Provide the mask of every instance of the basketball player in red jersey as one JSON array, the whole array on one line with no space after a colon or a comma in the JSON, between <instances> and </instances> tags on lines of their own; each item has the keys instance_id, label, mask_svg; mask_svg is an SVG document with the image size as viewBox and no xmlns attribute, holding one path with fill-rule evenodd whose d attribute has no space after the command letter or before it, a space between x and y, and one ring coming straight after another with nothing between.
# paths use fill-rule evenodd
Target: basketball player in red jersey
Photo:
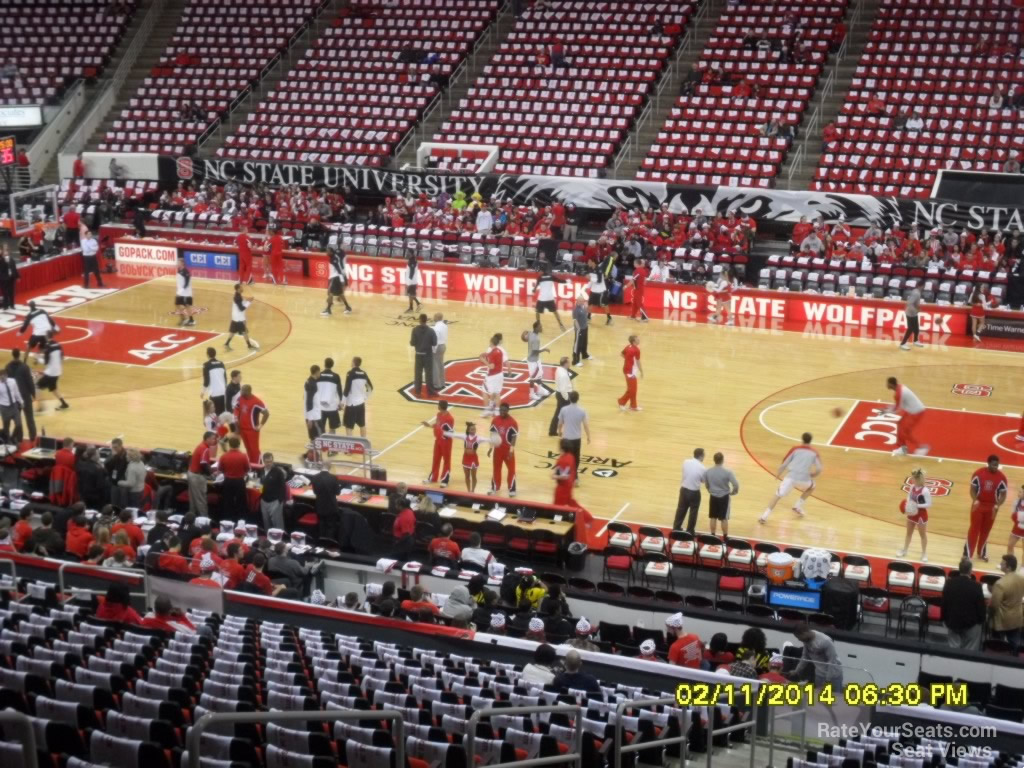
<instances>
[{"instance_id":1,"label":"basketball player in red jersey","mask_svg":"<svg viewBox=\"0 0 1024 768\"><path fill-rule=\"evenodd\" d=\"M909 388L903 385L894 377L888 377L886 387L894 393L894 404L880 411L882 413L895 413L901 417L897 425L897 448L893 451L893 455L906 455L909 451L916 455L927 455L931 446L918 443L914 436L914 430L926 411L924 404Z\"/></svg>"},{"instance_id":2,"label":"basketball player in red jersey","mask_svg":"<svg viewBox=\"0 0 1024 768\"><path fill-rule=\"evenodd\" d=\"M274 227L268 240L267 249L267 257L264 264L264 269L270 280L277 285L287 285L284 269L284 260L285 240L278 227Z\"/></svg>"},{"instance_id":3,"label":"basketball player in red jersey","mask_svg":"<svg viewBox=\"0 0 1024 768\"><path fill-rule=\"evenodd\" d=\"M252 271L252 248L250 239L248 233L248 227L245 223L240 226L240 232L236 239L238 255L239 282L243 284L250 284L253 282Z\"/></svg>"},{"instance_id":4,"label":"basketball player in red jersey","mask_svg":"<svg viewBox=\"0 0 1024 768\"><path fill-rule=\"evenodd\" d=\"M626 382L626 392L618 399L619 409L626 412L628 403L628 410L636 412L642 410L637 404L637 389L638 377L643 378L643 372L640 360L639 337L635 335L631 335L627 346L622 350L621 354L624 359L623 371Z\"/></svg>"},{"instance_id":5,"label":"basketball player in red jersey","mask_svg":"<svg viewBox=\"0 0 1024 768\"><path fill-rule=\"evenodd\" d=\"M498 333L491 338L491 347L478 359L487 366L485 382L483 389L484 405L483 416L493 416L497 414L504 385L504 377L509 368L508 354L501 346L502 334Z\"/></svg>"},{"instance_id":6,"label":"basketball player in red jersey","mask_svg":"<svg viewBox=\"0 0 1024 768\"><path fill-rule=\"evenodd\" d=\"M637 260L632 275L626 278L633 281L633 292L630 318L639 320L646 323L649 319L643 307L646 282L650 274L643 260Z\"/></svg>"},{"instance_id":7,"label":"basketball player in red jersey","mask_svg":"<svg viewBox=\"0 0 1024 768\"><path fill-rule=\"evenodd\" d=\"M455 420L453 415L448 411L449 403L445 400L438 400L438 411L433 423L426 421L421 422L423 426L432 427L434 432L434 444L432 465L430 473L425 482L429 484L437 481L442 489L447 487L450 479L451 461Z\"/></svg>"},{"instance_id":8,"label":"basketball player in red jersey","mask_svg":"<svg viewBox=\"0 0 1024 768\"><path fill-rule=\"evenodd\" d=\"M556 483L553 504L560 506L578 507L577 503L573 497L573 491L577 470L575 455L572 451L572 445L569 440L561 439L560 444L561 454L554 464L553 477Z\"/></svg>"},{"instance_id":9,"label":"basketball player in red jersey","mask_svg":"<svg viewBox=\"0 0 1024 768\"><path fill-rule=\"evenodd\" d=\"M269 410L261 399L252 394L251 385L245 384L241 388L237 403L234 410L235 420L238 426L240 437L245 446L249 461L253 464L261 464L262 455L260 451L260 432L269 418Z\"/></svg>"},{"instance_id":10,"label":"basketball player in red jersey","mask_svg":"<svg viewBox=\"0 0 1024 768\"><path fill-rule=\"evenodd\" d=\"M1000 461L998 455L990 455L987 460L987 465L975 471L972 476L970 487L972 503L969 529L964 551L965 556L973 559L977 555L984 561L988 562L987 549L987 541L1000 507L1005 502L1008 491L1008 480L1000 469Z\"/></svg>"},{"instance_id":11,"label":"basketball player in red jersey","mask_svg":"<svg viewBox=\"0 0 1024 768\"><path fill-rule=\"evenodd\" d=\"M489 495L494 495L500 490L502 483L502 467L506 467L508 471L508 488L510 497L516 497L516 479L515 447L518 434L518 425L515 419L509 415L509 407L507 403L501 403L499 407L499 414L492 419L490 430L492 440L488 452L488 457L493 456L493 474Z\"/></svg>"}]
</instances>

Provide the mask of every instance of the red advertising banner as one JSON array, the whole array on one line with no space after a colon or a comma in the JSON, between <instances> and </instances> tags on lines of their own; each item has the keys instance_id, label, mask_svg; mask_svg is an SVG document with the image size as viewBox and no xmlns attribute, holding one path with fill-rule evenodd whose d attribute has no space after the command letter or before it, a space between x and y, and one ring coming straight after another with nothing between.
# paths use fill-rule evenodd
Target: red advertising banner
<instances>
[{"instance_id":1,"label":"red advertising banner","mask_svg":"<svg viewBox=\"0 0 1024 768\"><path fill-rule=\"evenodd\" d=\"M803 324L823 328L839 326L900 333L907 325L902 301L744 289L732 295L732 312L738 319L749 318L763 321L763 325ZM538 276L536 272L480 268L458 264L424 261L419 264L421 295L432 299L466 301L474 304L525 307L532 305ZM712 310L712 295L701 285L648 282L644 294L644 308L652 316L682 322L695 322L705 318ZM400 296L405 290L405 264L397 259L350 255L345 263L351 291ZM968 311L966 307L924 305L920 318L921 330L934 335L964 335L968 329ZM556 287L560 309L570 309L576 295L587 290L584 277L564 275ZM328 271L326 257L319 252L285 251L286 259L308 262L310 278L326 281ZM195 248L194 242L149 239L141 242L151 247L168 246L182 249ZM203 243L203 251L234 253L232 246ZM132 238L118 238L118 244L141 244ZM624 298L627 303L633 298L628 284ZM1018 313L996 313L1012 317Z\"/></svg>"}]
</instances>

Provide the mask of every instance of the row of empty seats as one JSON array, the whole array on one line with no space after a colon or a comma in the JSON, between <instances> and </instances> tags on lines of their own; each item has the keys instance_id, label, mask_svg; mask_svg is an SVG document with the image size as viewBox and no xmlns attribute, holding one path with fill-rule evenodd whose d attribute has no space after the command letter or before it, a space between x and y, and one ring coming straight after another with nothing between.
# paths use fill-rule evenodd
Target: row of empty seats
<instances>
[{"instance_id":1,"label":"row of empty seats","mask_svg":"<svg viewBox=\"0 0 1024 768\"><path fill-rule=\"evenodd\" d=\"M71 3L61 3L59 9L43 1L21 2L14 0L0 0L0 13L3 17L2 48L0 55L0 105L37 104L56 100L71 81L83 77L96 77L101 73L124 34L135 11L135 2L118 3L116 9L104 0L83 0Z\"/></svg>"},{"instance_id":2,"label":"row of empty seats","mask_svg":"<svg viewBox=\"0 0 1024 768\"><path fill-rule=\"evenodd\" d=\"M151 72L99 145L99 151L122 152L145 152L180 155L192 150L261 78L268 68L288 47L296 35L311 21L322 4L322 0L270 0L256 4L238 0L190 0L171 42L165 50L160 62Z\"/></svg>"},{"instance_id":3,"label":"row of empty seats","mask_svg":"<svg viewBox=\"0 0 1024 768\"><path fill-rule=\"evenodd\" d=\"M383 165L439 95L441 84L449 80L477 43L498 12L498 0L473 0L454 9L436 0L401 0L389 4L354 3L346 10L217 152L222 158L281 158L328 164Z\"/></svg>"},{"instance_id":4,"label":"row of empty seats","mask_svg":"<svg viewBox=\"0 0 1024 768\"><path fill-rule=\"evenodd\" d=\"M504 150L495 172L597 177L607 169L664 70L695 7L695 2L643 2L636 0L591 3L580 0L554 0L524 13L506 40L435 137L435 141L499 145Z\"/></svg>"}]
</instances>

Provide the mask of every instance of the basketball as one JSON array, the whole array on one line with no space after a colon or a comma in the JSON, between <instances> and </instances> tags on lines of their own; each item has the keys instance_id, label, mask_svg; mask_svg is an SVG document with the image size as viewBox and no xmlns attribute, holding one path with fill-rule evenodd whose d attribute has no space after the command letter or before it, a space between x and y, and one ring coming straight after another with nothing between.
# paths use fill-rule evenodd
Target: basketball
<instances>
[{"instance_id":1,"label":"basketball","mask_svg":"<svg viewBox=\"0 0 1024 768\"><path fill-rule=\"evenodd\" d=\"M521 340L524 342L528 341L529 335L529 331L524 330L521 334Z\"/></svg>"},{"instance_id":2,"label":"basketball","mask_svg":"<svg viewBox=\"0 0 1024 768\"><path fill-rule=\"evenodd\" d=\"M831 414L833 418L840 418L843 414L843 409L836 407L831 410Z\"/></svg>"}]
</instances>

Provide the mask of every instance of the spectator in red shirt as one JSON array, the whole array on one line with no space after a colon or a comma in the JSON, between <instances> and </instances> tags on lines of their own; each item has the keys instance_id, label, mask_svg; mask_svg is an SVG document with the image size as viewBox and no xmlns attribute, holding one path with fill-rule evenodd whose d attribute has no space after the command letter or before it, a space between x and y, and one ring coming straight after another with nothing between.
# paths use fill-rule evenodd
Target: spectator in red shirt
<instances>
[{"instance_id":1,"label":"spectator in red shirt","mask_svg":"<svg viewBox=\"0 0 1024 768\"><path fill-rule=\"evenodd\" d=\"M450 567L454 567L461 557L461 549L458 543L452 539L453 529L450 524L446 523L441 527L441 536L433 538L428 546L428 550L432 557L435 564L447 565ZM438 561L444 561L439 564Z\"/></svg>"},{"instance_id":2,"label":"spectator in red shirt","mask_svg":"<svg viewBox=\"0 0 1024 768\"><path fill-rule=\"evenodd\" d=\"M414 537L416 521L415 514L407 504L402 511L398 514L394 521L392 533L395 540L394 549L395 558L406 559L412 551L414 544Z\"/></svg>"},{"instance_id":3,"label":"spectator in red shirt","mask_svg":"<svg viewBox=\"0 0 1024 768\"><path fill-rule=\"evenodd\" d=\"M171 633L183 632L190 633L196 633L196 627L182 612L174 608L169 598L162 595L154 600L153 612L142 619L141 624L144 628L159 630Z\"/></svg>"},{"instance_id":4,"label":"spectator in red shirt","mask_svg":"<svg viewBox=\"0 0 1024 768\"><path fill-rule=\"evenodd\" d=\"M410 598L401 602L400 606L403 611L415 619L422 614L429 614L433 616L439 615L439 609L434 603L426 599L425 591L422 585L418 584L414 584L410 589Z\"/></svg>"},{"instance_id":5,"label":"spectator in red shirt","mask_svg":"<svg viewBox=\"0 0 1024 768\"><path fill-rule=\"evenodd\" d=\"M266 556L261 552L256 552L251 563L246 570L243 584L247 585L254 591L265 595L285 598L292 597L296 599L300 596L298 591L289 589L286 584L274 584L265 573L265 569L267 562Z\"/></svg>"},{"instance_id":6,"label":"spectator in red shirt","mask_svg":"<svg viewBox=\"0 0 1024 768\"><path fill-rule=\"evenodd\" d=\"M807 221L807 216L801 216L799 221L793 228L790 244L792 253L798 251L803 241L813 230L813 225Z\"/></svg>"},{"instance_id":7,"label":"spectator in red shirt","mask_svg":"<svg viewBox=\"0 0 1024 768\"><path fill-rule=\"evenodd\" d=\"M55 462L57 466L64 466L74 471L76 462L75 455L75 447L73 438L67 437L63 439L62 448L56 451L55 458Z\"/></svg>"},{"instance_id":8,"label":"spectator in red shirt","mask_svg":"<svg viewBox=\"0 0 1024 768\"><path fill-rule=\"evenodd\" d=\"M19 551L24 551L31 538L33 530L29 520L32 513L30 507L26 506L21 509L19 513L19 519L15 524L13 528L12 538L14 547Z\"/></svg>"},{"instance_id":9,"label":"spectator in red shirt","mask_svg":"<svg viewBox=\"0 0 1024 768\"><path fill-rule=\"evenodd\" d=\"M240 563L241 551L238 542L232 542L227 546L225 559L221 562L220 569L226 578L225 589L234 589L246 578L246 568Z\"/></svg>"},{"instance_id":10,"label":"spectator in red shirt","mask_svg":"<svg viewBox=\"0 0 1024 768\"><path fill-rule=\"evenodd\" d=\"M826 145L828 145L839 140L840 136L839 130L834 121L827 123L823 130L823 140Z\"/></svg>"},{"instance_id":11,"label":"spectator in red shirt","mask_svg":"<svg viewBox=\"0 0 1024 768\"><path fill-rule=\"evenodd\" d=\"M113 525L111 529L112 536L116 536L119 531L124 531L133 549L137 549L142 546L145 542L146 537L141 528L133 522L133 514L129 509L124 509L119 514L119 522Z\"/></svg>"},{"instance_id":12,"label":"spectator in red shirt","mask_svg":"<svg viewBox=\"0 0 1024 768\"><path fill-rule=\"evenodd\" d=\"M176 536L172 536L167 542L167 551L160 554L157 560L157 568L162 571L184 575L189 574L189 560L181 554L182 544L180 539Z\"/></svg>"},{"instance_id":13,"label":"spectator in red shirt","mask_svg":"<svg viewBox=\"0 0 1024 768\"><path fill-rule=\"evenodd\" d=\"M97 619L125 624L142 625L142 618L130 604L130 596L128 586L122 583L115 583L108 588L105 598L96 612Z\"/></svg>"},{"instance_id":14,"label":"spectator in red shirt","mask_svg":"<svg viewBox=\"0 0 1024 768\"><path fill-rule=\"evenodd\" d=\"M245 478L250 469L249 458L240 449L241 441L238 435L229 435L228 440L228 450L218 459L218 466L224 477L221 489L221 508L224 515L230 515L236 519L246 519L248 511L248 502L246 494Z\"/></svg>"},{"instance_id":15,"label":"spectator in red shirt","mask_svg":"<svg viewBox=\"0 0 1024 768\"><path fill-rule=\"evenodd\" d=\"M65 241L66 245L70 248L78 247L80 241L80 228L81 218L77 210L74 206L69 206L63 216L63 222L66 228Z\"/></svg>"},{"instance_id":16,"label":"spectator in red shirt","mask_svg":"<svg viewBox=\"0 0 1024 768\"><path fill-rule=\"evenodd\" d=\"M668 654L668 663L698 669L702 668L702 664L704 652L703 644L696 634L684 633L683 626L683 615L680 611L665 620L667 636L672 640Z\"/></svg>"},{"instance_id":17,"label":"spectator in red shirt","mask_svg":"<svg viewBox=\"0 0 1024 768\"><path fill-rule=\"evenodd\" d=\"M880 117L885 115L885 102L877 95L872 95L866 104L865 113L870 116L876 116Z\"/></svg>"},{"instance_id":18,"label":"spectator in red shirt","mask_svg":"<svg viewBox=\"0 0 1024 768\"><path fill-rule=\"evenodd\" d=\"M209 558L218 570L223 559L216 553L216 543L211 536L204 536L199 541L199 548L194 554L189 567L189 571L194 574L198 574L202 572L202 566L203 560Z\"/></svg>"},{"instance_id":19,"label":"spectator in red shirt","mask_svg":"<svg viewBox=\"0 0 1024 768\"><path fill-rule=\"evenodd\" d=\"M27 155L23 149L18 150L17 162L20 167L29 167L30 161Z\"/></svg>"},{"instance_id":20,"label":"spectator in red shirt","mask_svg":"<svg viewBox=\"0 0 1024 768\"><path fill-rule=\"evenodd\" d=\"M124 530L120 530L116 533L112 534L110 543L106 546L104 554L105 558L113 557L118 550L123 551L126 557L130 561L134 561L136 557L136 551L132 546L127 533Z\"/></svg>"},{"instance_id":21,"label":"spectator in red shirt","mask_svg":"<svg viewBox=\"0 0 1024 768\"><path fill-rule=\"evenodd\" d=\"M81 152L76 157L73 163L73 178L77 179L84 178L85 174L85 169L84 162Z\"/></svg>"},{"instance_id":22,"label":"spectator in red shirt","mask_svg":"<svg viewBox=\"0 0 1024 768\"><path fill-rule=\"evenodd\" d=\"M225 585L226 578L220 570L218 564L214 559L215 555L207 551L199 560L198 565L200 575L192 579L189 583L194 585L221 588Z\"/></svg>"},{"instance_id":23,"label":"spectator in red shirt","mask_svg":"<svg viewBox=\"0 0 1024 768\"><path fill-rule=\"evenodd\" d=\"M65 550L82 560L86 558L94 540L93 534L88 526L87 520L84 514L80 514L68 521L65 539Z\"/></svg>"}]
</instances>

